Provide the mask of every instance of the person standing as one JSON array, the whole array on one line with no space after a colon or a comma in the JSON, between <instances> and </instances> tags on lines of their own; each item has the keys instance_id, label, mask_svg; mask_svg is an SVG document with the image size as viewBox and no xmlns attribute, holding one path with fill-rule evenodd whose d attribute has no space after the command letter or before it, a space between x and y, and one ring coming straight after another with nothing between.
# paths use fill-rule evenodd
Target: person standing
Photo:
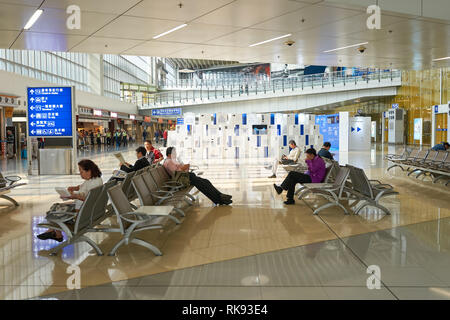
<instances>
[{"instance_id":1,"label":"person standing","mask_svg":"<svg viewBox=\"0 0 450 320\"><path fill-rule=\"evenodd\" d=\"M147 135L146 127L145 129L144 127L143 134L143 141L146 141Z\"/></svg>"},{"instance_id":2,"label":"person standing","mask_svg":"<svg viewBox=\"0 0 450 320\"><path fill-rule=\"evenodd\" d=\"M128 145L128 139L126 130L123 130L122 133L122 138L124 147L127 147Z\"/></svg>"},{"instance_id":3,"label":"person standing","mask_svg":"<svg viewBox=\"0 0 450 320\"><path fill-rule=\"evenodd\" d=\"M119 149L121 144L121 135L119 130L116 130L115 136L116 144L116 149Z\"/></svg>"},{"instance_id":4,"label":"person standing","mask_svg":"<svg viewBox=\"0 0 450 320\"><path fill-rule=\"evenodd\" d=\"M108 147L111 143L111 132L108 130L107 129L106 136L106 143Z\"/></svg>"},{"instance_id":5,"label":"person standing","mask_svg":"<svg viewBox=\"0 0 450 320\"><path fill-rule=\"evenodd\" d=\"M155 130L154 137L155 135L155 141L157 145L159 142L159 130L157 130L159 129Z\"/></svg>"},{"instance_id":6,"label":"person standing","mask_svg":"<svg viewBox=\"0 0 450 320\"><path fill-rule=\"evenodd\" d=\"M163 135L163 139L164 147L168 146L167 145L168 132L167 129L165 129Z\"/></svg>"},{"instance_id":7,"label":"person standing","mask_svg":"<svg viewBox=\"0 0 450 320\"><path fill-rule=\"evenodd\" d=\"M98 130L96 136L96 142L99 147L101 144L101 135L100 130Z\"/></svg>"},{"instance_id":8,"label":"person standing","mask_svg":"<svg viewBox=\"0 0 450 320\"><path fill-rule=\"evenodd\" d=\"M92 130L90 132L90 137L91 145L94 146L94 134Z\"/></svg>"},{"instance_id":9,"label":"person standing","mask_svg":"<svg viewBox=\"0 0 450 320\"><path fill-rule=\"evenodd\" d=\"M14 142L15 140L11 130L7 130L7 157L9 158L13 158L14 156Z\"/></svg>"}]
</instances>

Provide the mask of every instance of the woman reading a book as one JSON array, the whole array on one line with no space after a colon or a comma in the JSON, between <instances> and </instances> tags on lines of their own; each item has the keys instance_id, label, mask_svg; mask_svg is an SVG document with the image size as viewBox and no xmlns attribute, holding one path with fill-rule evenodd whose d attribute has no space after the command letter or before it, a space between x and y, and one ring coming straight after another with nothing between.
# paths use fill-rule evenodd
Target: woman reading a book
<instances>
[{"instance_id":1,"label":"woman reading a book","mask_svg":"<svg viewBox=\"0 0 450 320\"><path fill-rule=\"evenodd\" d=\"M90 190L103 185L103 182L101 177L102 173L98 167L93 161L86 159L79 161L78 165L81 178L85 181L81 184L77 186L72 186L67 188L67 192L71 195L66 197L62 196L60 197L64 200L74 200L74 205L75 211L78 211ZM42 240L46 240L50 239L62 242L63 240L62 231L50 229L45 232L36 236Z\"/></svg>"}]
</instances>

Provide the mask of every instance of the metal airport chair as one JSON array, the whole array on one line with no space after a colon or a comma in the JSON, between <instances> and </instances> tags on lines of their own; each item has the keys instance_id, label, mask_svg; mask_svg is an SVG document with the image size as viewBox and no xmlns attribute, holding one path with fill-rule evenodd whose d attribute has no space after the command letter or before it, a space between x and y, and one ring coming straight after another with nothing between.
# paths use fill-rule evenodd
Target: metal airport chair
<instances>
[{"instance_id":1,"label":"metal airport chair","mask_svg":"<svg viewBox=\"0 0 450 320\"><path fill-rule=\"evenodd\" d=\"M117 184L117 180L113 180L105 183L99 196L97 200L94 205L91 217L91 228L89 231L95 232L100 231L99 228L104 220L110 217L114 212L111 205L108 206L108 202L109 198L108 197L107 190Z\"/></svg>"},{"instance_id":2,"label":"metal airport chair","mask_svg":"<svg viewBox=\"0 0 450 320\"><path fill-rule=\"evenodd\" d=\"M113 247L109 254L111 256L115 254L120 246L132 243L148 248L151 251L156 255L160 256L162 253L158 248L150 243L136 237L137 233L148 230L162 229L170 214L174 208L173 206L144 206L133 210L125 194L124 194L120 185L116 185L108 190L108 195L116 214L119 227L119 231L122 235L122 239Z\"/></svg>"},{"instance_id":3,"label":"metal airport chair","mask_svg":"<svg viewBox=\"0 0 450 320\"><path fill-rule=\"evenodd\" d=\"M417 149L412 149L410 153L405 158L397 159L390 159L389 161L393 162L394 164L387 168L387 171L395 167L400 167L403 172L405 170L402 165L409 161L415 160L420 151L420 149L415 148Z\"/></svg>"},{"instance_id":4,"label":"metal airport chair","mask_svg":"<svg viewBox=\"0 0 450 320\"><path fill-rule=\"evenodd\" d=\"M335 178L336 177L336 173L339 168L339 164L336 162L335 162L330 165L331 166L326 167L326 172L325 177L323 183L331 183L333 179L332 178L333 173ZM295 191L295 195L297 195L301 192L306 189L305 184L301 184L299 188ZM299 199L300 201L300 196Z\"/></svg>"},{"instance_id":5,"label":"metal airport chair","mask_svg":"<svg viewBox=\"0 0 450 320\"><path fill-rule=\"evenodd\" d=\"M155 202L151 193L144 181L142 175L138 175L140 176L135 176L132 180L132 184L135 189L139 199L141 206L156 206L161 204ZM173 212L179 213L182 217L186 217L185 216L184 212L179 208L175 207ZM170 218L178 225L182 222L176 218L172 216L167 216ZM171 198L170 196L165 199L165 205ZM171 201L177 203L180 203L179 199L178 201ZM173 203L170 204L175 206L175 204Z\"/></svg>"},{"instance_id":6,"label":"metal airport chair","mask_svg":"<svg viewBox=\"0 0 450 320\"><path fill-rule=\"evenodd\" d=\"M103 186L99 186L90 190L79 211L80 212L62 211L53 211L48 213L46 219L49 222L39 224L38 226L62 231L67 235L67 240L50 250L50 255L56 255L58 251L69 245L79 242L87 242L96 252L100 257L103 253L96 243L85 235L89 230L91 226L91 219L93 210L96 202L102 192ZM74 218L75 218L75 222L73 223Z\"/></svg>"},{"instance_id":7,"label":"metal airport chair","mask_svg":"<svg viewBox=\"0 0 450 320\"><path fill-rule=\"evenodd\" d=\"M353 204L352 208L355 214L358 214L364 207L369 206L373 206L378 208L385 212L387 215L391 215L388 209L380 204L379 203L382 197L399 194L391 188L379 188L375 185L373 185L367 177L363 169L348 165L347 166L350 170L351 187L345 187L345 192L350 196L350 195L356 198L357 202Z\"/></svg>"},{"instance_id":8,"label":"metal airport chair","mask_svg":"<svg viewBox=\"0 0 450 320\"><path fill-rule=\"evenodd\" d=\"M23 179L19 176L8 176L4 177L0 171L0 198L2 198L9 201L15 205L15 206L19 206L19 205L16 200L10 197L5 195L6 194L11 192L10 190L17 187L25 185L27 185L27 183L15 183Z\"/></svg>"},{"instance_id":9,"label":"metal airport chair","mask_svg":"<svg viewBox=\"0 0 450 320\"><path fill-rule=\"evenodd\" d=\"M343 210L345 214L348 214L348 210L339 202L342 196L347 179L349 175L350 169L345 167L339 167L337 174L333 183L309 183L303 184L304 187L298 195L298 199L305 201L304 198L306 195L311 194L318 195L330 201L314 210L313 209L313 214L317 214L321 211L327 208L334 206L338 206Z\"/></svg>"},{"instance_id":10,"label":"metal airport chair","mask_svg":"<svg viewBox=\"0 0 450 320\"><path fill-rule=\"evenodd\" d=\"M390 161L395 160L406 160L409 154L408 150L405 146L400 153L401 154L387 154L385 157L385 159Z\"/></svg>"},{"instance_id":11,"label":"metal airport chair","mask_svg":"<svg viewBox=\"0 0 450 320\"><path fill-rule=\"evenodd\" d=\"M422 171L423 174L423 169L427 166L427 162L432 162L435 158L437 154L437 151L431 150L422 150L421 152L424 154L422 159L422 155L420 153L417 160L412 162L411 166L417 167L411 170L407 175L409 176L413 173L418 171ZM416 177L417 178L418 174Z\"/></svg>"},{"instance_id":12,"label":"metal airport chair","mask_svg":"<svg viewBox=\"0 0 450 320\"><path fill-rule=\"evenodd\" d=\"M182 190L175 189L175 190L169 187L162 185L161 179L155 180L154 175L148 173L142 176L148 188L151 192L154 199L158 203L165 201L166 197L170 195L172 199L181 199L185 201L189 205L193 205L195 201L195 197L189 193L193 188L191 185L189 188L181 189Z\"/></svg>"}]
</instances>

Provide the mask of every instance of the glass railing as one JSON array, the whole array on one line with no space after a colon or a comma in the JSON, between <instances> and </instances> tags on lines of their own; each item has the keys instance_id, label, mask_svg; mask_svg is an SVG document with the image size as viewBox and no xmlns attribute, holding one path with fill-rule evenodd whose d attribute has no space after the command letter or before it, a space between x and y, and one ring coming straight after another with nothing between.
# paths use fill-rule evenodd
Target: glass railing
<instances>
[{"instance_id":1,"label":"glass railing","mask_svg":"<svg viewBox=\"0 0 450 320\"><path fill-rule=\"evenodd\" d=\"M305 75L297 77L272 79L268 81L261 80L250 82L241 82L231 81L218 85L214 82L204 82L192 87L190 83L185 88L177 87L178 91L162 92L149 96L147 101L138 101L138 107L145 108L160 107L166 105L170 105L211 102L220 101L233 98L286 92L293 91L299 92L309 90L339 86L348 86L366 83L381 82L386 83L401 80L401 71L397 70L377 70L377 71L359 75L347 75L343 72L326 73L309 75Z\"/></svg>"}]
</instances>

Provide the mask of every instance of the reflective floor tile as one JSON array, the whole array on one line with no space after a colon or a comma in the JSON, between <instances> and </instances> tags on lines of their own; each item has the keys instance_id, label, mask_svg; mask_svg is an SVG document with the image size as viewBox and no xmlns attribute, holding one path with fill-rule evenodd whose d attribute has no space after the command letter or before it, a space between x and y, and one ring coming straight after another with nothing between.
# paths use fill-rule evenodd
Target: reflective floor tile
<instances>
[{"instance_id":1,"label":"reflective floor tile","mask_svg":"<svg viewBox=\"0 0 450 320\"><path fill-rule=\"evenodd\" d=\"M389 287L400 300L450 300L450 288L434 287L428 288L406 287Z\"/></svg>"},{"instance_id":2,"label":"reflective floor tile","mask_svg":"<svg viewBox=\"0 0 450 320\"><path fill-rule=\"evenodd\" d=\"M150 287L141 286L137 287L128 287L129 291L134 295L135 299L140 300L193 300L196 294L197 288L193 286L191 287L187 286L183 287L175 286L152 286Z\"/></svg>"},{"instance_id":3,"label":"reflective floor tile","mask_svg":"<svg viewBox=\"0 0 450 320\"><path fill-rule=\"evenodd\" d=\"M326 293L329 299L336 300L394 300L396 299L387 289L383 287L380 289L374 289L370 290L366 287L323 287L323 289Z\"/></svg>"},{"instance_id":4,"label":"reflective floor tile","mask_svg":"<svg viewBox=\"0 0 450 320\"><path fill-rule=\"evenodd\" d=\"M260 277L255 256L251 256L249 257L241 258L229 260L217 263L213 263L204 265L201 271L200 278L200 286L206 285L211 286L257 286L263 281Z\"/></svg>"},{"instance_id":5,"label":"reflective floor tile","mask_svg":"<svg viewBox=\"0 0 450 320\"><path fill-rule=\"evenodd\" d=\"M237 287L215 286L199 286L197 290L195 297L196 300L261 300L261 292L259 287Z\"/></svg>"},{"instance_id":6,"label":"reflective floor tile","mask_svg":"<svg viewBox=\"0 0 450 320\"><path fill-rule=\"evenodd\" d=\"M261 287L262 299L273 300L328 300L329 298L324 289L320 287Z\"/></svg>"}]
</instances>

